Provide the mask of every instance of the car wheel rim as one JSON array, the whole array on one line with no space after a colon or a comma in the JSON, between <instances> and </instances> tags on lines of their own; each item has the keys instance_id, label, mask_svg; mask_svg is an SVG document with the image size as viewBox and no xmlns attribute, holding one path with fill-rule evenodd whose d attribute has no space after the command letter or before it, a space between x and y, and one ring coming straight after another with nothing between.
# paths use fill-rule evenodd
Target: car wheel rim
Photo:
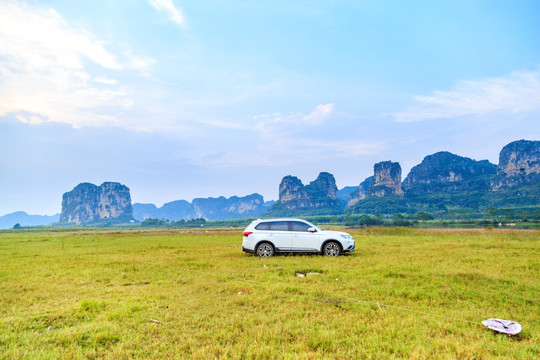
<instances>
[{"instance_id":1,"label":"car wheel rim","mask_svg":"<svg viewBox=\"0 0 540 360\"><path fill-rule=\"evenodd\" d=\"M339 252L339 248L337 244L332 243L325 246L325 255L330 256L338 256Z\"/></svg>"},{"instance_id":2,"label":"car wheel rim","mask_svg":"<svg viewBox=\"0 0 540 360\"><path fill-rule=\"evenodd\" d=\"M272 255L272 248L268 245L261 245L263 246L259 247L259 256L262 257L268 257Z\"/></svg>"}]
</instances>

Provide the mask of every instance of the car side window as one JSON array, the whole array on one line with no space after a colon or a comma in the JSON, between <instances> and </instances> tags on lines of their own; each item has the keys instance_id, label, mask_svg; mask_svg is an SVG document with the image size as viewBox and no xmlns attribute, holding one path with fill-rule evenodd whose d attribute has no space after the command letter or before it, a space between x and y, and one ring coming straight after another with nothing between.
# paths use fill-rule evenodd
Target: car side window
<instances>
[{"instance_id":1,"label":"car side window","mask_svg":"<svg viewBox=\"0 0 540 360\"><path fill-rule=\"evenodd\" d=\"M272 222L271 221L269 230L278 231L288 231L288 222L284 221L275 221L277 222Z\"/></svg>"},{"instance_id":2,"label":"car side window","mask_svg":"<svg viewBox=\"0 0 540 360\"><path fill-rule=\"evenodd\" d=\"M303 232L308 232L308 230L311 226L302 222L292 222L292 231Z\"/></svg>"},{"instance_id":3,"label":"car side window","mask_svg":"<svg viewBox=\"0 0 540 360\"><path fill-rule=\"evenodd\" d=\"M255 227L255 229L260 230L269 230L270 226L270 223L268 222L263 222L259 224Z\"/></svg>"}]
</instances>

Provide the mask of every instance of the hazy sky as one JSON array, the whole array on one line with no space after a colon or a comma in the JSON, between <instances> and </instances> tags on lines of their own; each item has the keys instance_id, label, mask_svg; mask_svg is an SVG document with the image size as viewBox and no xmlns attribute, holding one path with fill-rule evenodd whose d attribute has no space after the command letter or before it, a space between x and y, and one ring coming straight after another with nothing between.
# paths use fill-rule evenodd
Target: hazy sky
<instances>
[{"instance_id":1,"label":"hazy sky","mask_svg":"<svg viewBox=\"0 0 540 360\"><path fill-rule=\"evenodd\" d=\"M373 172L373 163L386 160L399 161L404 175L425 156L443 150L497 164L500 148L516 139L540 140L540 1L455 0L451 1L259 0L154 0L22 1L0 0L0 215L20 210L35 214L53 214L60 211L62 194L82 182L117 181L130 187L133 202L152 202L159 206L168 201L198 197L262 194L266 200L277 199L279 181L289 173L309 184L322 170L333 173L339 188L360 183Z\"/></svg>"}]
</instances>

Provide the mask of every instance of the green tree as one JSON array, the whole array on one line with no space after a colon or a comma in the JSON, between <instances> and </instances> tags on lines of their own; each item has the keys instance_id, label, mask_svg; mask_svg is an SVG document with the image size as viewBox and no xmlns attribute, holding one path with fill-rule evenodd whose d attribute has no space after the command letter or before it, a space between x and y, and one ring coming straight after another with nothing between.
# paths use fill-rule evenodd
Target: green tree
<instances>
[{"instance_id":1,"label":"green tree","mask_svg":"<svg viewBox=\"0 0 540 360\"><path fill-rule=\"evenodd\" d=\"M497 216L498 212L496 208L492 207L489 207L485 212L484 214L484 218L487 220L495 220Z\"/></svg>"},{"instance_id":2,"label":"green tree","mask_svg":"<svg viewBox=\"0 0 540 360\"><path fill-rule=\"evenodd\" d=\"M412 226L413 224L412 222L406 219L405 218L403 214L398 213L392 215L392 224L395 226Z\"/></svg>"},{"instance_id":3,"label":"green tree","mask_svg":"<svg viewBox=\"0 0 540 360\"><path fill-rule=\"evenodd\" d=\"M191 227L200 226L204 226L206 223L206 219L202 218L193 218L195 219L191 219L186 222L186 226Z\"/></svg>"},{"instance_id":4,"label":"green tree","mask_svg":"<svg viewBox=\"0 0 540 360\"><path fill-rule=\"evenodd\" d=\"M359 219L357 220L357 224L361 226L373 226L382 225L383 223L381 218L377 218L376 216L366 215L361 215Z\"/></svg>"},{"instance_id":5,"label":"green tree","mask_svg":"<svg viewBox=\"0 0 540 360\"><path fill-rule=\"evenodd\" d=\"M530 212L527 210L516 210L515 213L515 217L524 221L528 221L531 216Z\"/></svg>"},{"instance_id":6,"label":"green tree","mask_svg":"<svg viewBox=\"0 0 540 360\"><path fill-rule=\"evenodd\" d=\"M512 210L510 209L502 209L502 214L503 216L505 221L510 221L514 220L514 215Z\"/></svg>"},{"instance_id":7,"label":"green tree","mask_svg":"<svg viewBox=\"0 0 540 360\"><path fill-rule=\"evenodd\" d=\"M433 215L426 212L420 212L416 214L417 221L418 220L424 221L429 220L433 220L434 218L434 216Z\"/></svg>"},{"instance_id":8,"label":"green tree","mask_svg":"<svg viewBox=\"0 0 540 360\"><path fill-rule=\"evenodd\" d=\"M167 220L152 218L148 218L141 222L141 226L144 227L161 227L166 226L168 222Z\"/></svg>"},{"instance_id":9,"label":"green tree","mask_svg":"<svg viewBox=\"0 0 540 360\"><path fill-rule=\"evenodd\" d=\"M353 218L351 214L347 214L345 217L345 225L347 226L351 226L355 225L355 223Z\"/></svg>"}]
</instances>

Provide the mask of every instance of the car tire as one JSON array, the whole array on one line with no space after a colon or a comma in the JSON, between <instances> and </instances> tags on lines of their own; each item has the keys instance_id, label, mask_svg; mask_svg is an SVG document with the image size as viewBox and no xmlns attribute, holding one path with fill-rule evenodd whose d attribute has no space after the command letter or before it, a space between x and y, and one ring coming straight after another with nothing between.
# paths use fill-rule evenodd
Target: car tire
<instances>
[{"instance_id":1,"label":"car tire","mask_svg":"<svg viewBox=\"0 0 540 360\"><path fill-rule=\"evenodd\" d=\"M267 257L271 257L275 254L274 248L271 244L267 242L263 242L257 246L256 252L257 256L262 257L260 258Z\"/></svg>"},{"instance_id":2,"label":"car tire","mask_svg":"<svg viewBox=\"0 0 540 360\"><path fill-rule=\"evenodd\" d=\"M331 241L327 243L326 243L323 248L323 255L328 256L339 256L341 253L341 249L340 245L336 242L335 241Z\"/></svg>"}]
</instances>

